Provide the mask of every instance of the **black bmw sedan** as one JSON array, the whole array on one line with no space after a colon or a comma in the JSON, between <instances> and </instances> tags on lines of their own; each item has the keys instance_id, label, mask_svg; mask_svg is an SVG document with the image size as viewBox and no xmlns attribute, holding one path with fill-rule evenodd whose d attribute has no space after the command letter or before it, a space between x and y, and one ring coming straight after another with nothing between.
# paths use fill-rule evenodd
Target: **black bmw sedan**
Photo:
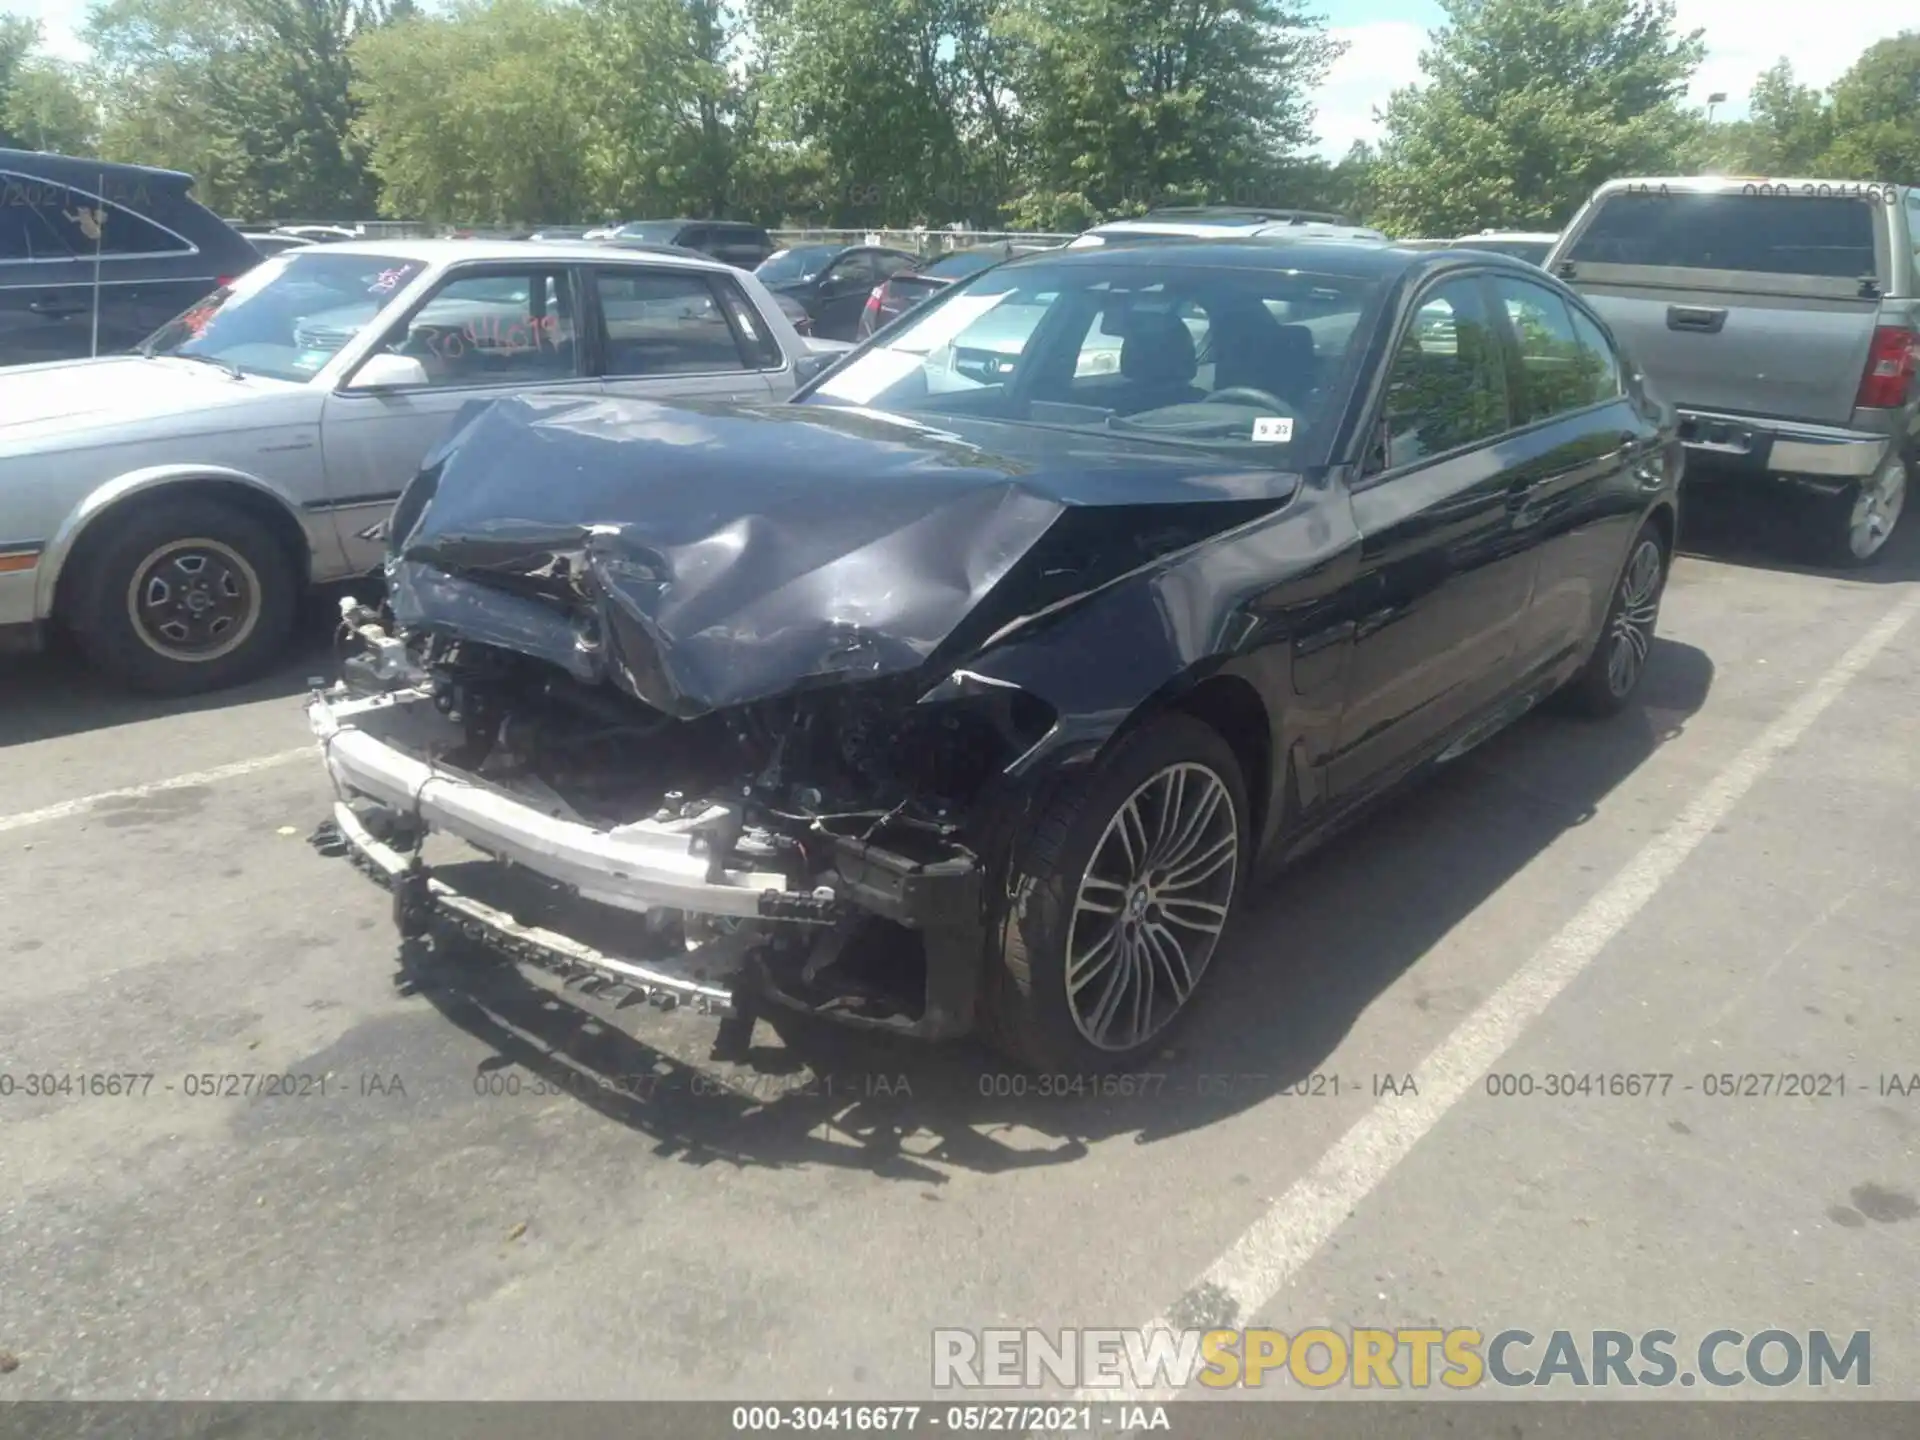
<instances>
[{"instance_id":1,"label":"black bmw sedan","mask_svg":"<svg viewBox=\"0 0 1920 1440\"><path fill-rule=\"evenodd\" d=\"M388 570L399 646L377 644L357 681L309 707L337 793L337 842L402 886L395 914L412 934L450 920L485 939L498 904L462 899L474 870L429 879L416 847L442 827L554 887L539 933L501 920L498 947L522 962L714 1006L738 1032L771 1004L933 1038L979 1029L1021 1062L1058 1074L1122 1065L1150 1056L1202 988L1221 933L1256 880L1418 770L1449 761L1545 700L1598 717L1629 707L1646 668L1676 532L1680 453L1671 418L1581 299L1537 269L1497 255L1246 241L1037 254L957 283L780 406L658 405L564 396L503 401L466 422L400 501Z\"/></svg>"}]
</instances>

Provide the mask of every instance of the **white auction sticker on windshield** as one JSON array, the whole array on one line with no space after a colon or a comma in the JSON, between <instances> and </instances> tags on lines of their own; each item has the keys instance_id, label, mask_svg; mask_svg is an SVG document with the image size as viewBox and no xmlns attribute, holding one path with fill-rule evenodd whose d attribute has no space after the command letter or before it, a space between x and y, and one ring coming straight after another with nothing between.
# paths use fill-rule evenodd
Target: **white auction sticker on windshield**
<instances>
[{"instance_id":1,"label":"white auction sticker on windshield","mask_svg":"<svg viewBox=\"0 0 1920 1440\"><path fill-rule=\"evenodd\" d=\"M1292 438L1294 420L1290 417L1263 417L1255 417L1251 438L1253 442L1270 443L1289 443Z\"/></svg>"}]
</instances>

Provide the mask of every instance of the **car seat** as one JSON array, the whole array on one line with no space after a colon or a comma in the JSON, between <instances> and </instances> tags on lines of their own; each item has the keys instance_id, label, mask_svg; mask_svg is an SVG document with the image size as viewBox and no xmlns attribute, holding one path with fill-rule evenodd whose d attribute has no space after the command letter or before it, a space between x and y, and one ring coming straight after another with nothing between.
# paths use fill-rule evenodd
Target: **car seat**
<instances>
[{"instance_id":1,"label":"car seat","mask_svg":"<svg viewBox=\"0 0 1920 1440\"><path fill-rule=\"evenodd\" d=\"M1208 393L1194 384L1198 369L1196 348L1189 328L1178 316L1169 311L1135 312L1127 318L1118 364L1124 386L1113 394L1114 407L1121 413L1135 413L1174 405L1204 401Z\"/></svg>"}]
</instances>

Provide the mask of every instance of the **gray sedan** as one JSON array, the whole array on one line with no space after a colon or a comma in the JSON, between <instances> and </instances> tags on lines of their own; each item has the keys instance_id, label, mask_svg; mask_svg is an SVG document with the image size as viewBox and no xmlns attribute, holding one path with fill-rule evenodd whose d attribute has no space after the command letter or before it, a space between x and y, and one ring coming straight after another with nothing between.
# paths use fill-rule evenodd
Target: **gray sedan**
<instances>
[{"instance_id":1,"label":"gray sedan","mask_svg":"<svg viewBox=\"0 0 1920 1440\"><path fill-rule=\"evenodd\" d=\"M556 391L768 402L781 399L846 347L802 338L760 281L721 262L567 242L416 241L307 246L266 261L168 324L133 355L0 369L0 645L37 647L52 624L71 630L94 665L141 689L174 694L220 689L260 670L281 651L306 585L368 572L381 558L371 533L464 405L493 396Z\"/></svg>"}]
</instances>

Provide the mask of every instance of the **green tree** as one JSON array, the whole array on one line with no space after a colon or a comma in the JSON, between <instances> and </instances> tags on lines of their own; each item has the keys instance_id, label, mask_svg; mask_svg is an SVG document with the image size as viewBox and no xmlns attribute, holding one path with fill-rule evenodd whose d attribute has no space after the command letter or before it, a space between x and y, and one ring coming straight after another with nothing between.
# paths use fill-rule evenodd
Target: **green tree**
<instances>
[{"instance_id":1,"label":"green tree","mask_svg":"<svg viewBox=\"0 0 1920 1440\"><path fill-rule=\"evenodd\" d=\"M354 136L349 51L355 35L386 23L392 12L385 0L103 0L91 12L85 35L95 57L96 84L104 100L103 148L110 157L169 166L195 174L202 200L225 212L270 217L354 216L369 213L374 188Z\"/></svg>"},{"instance_id":2,"label":"green tree","mask_svg":"<svg viewBox=\"0 0 1920 1440\"><path fill-rule=\"evenodd\" d=\"M1388 102L1378 170L1378 219L1402 233L1457 234L1489 225L1541 228L1560 227L1599 182L1619 175L1670 173L1698 141L1698 124L1680 106L1686 83L1705 53L1698 33L1676 33L1672 0L1441 0L1449 22L1434 32L1421 60L1427 83L1395 92Z\"/></svg>"},{"instance_id":3,"label":"green tree","mask_svg":"<svg viewBox=\"0 0 1920 1440\"><path fill-rule=\"evenodd\" d=\"M1750 93L1751 139L1747 168L1760 174L1805 175L1816 171L1833 140L1832 117L1826 100L1816 89L1797 83L1790 62L1784 57L1758 78Z\"/></svg>"},{"instance_id":4,"label":"green tree","mask_svg":"<svg viewBox=\"0 0 1920 1440\"><path fill-rule=\"evenodd\" d=\"M93 55L92 81L102 103L101 152L104 158L163 166L195 175L197 198L224 215L253 211L261 199L246 170L240 137L207 104L210 71L233 57L241 18L232 0L105 0L92 9L82 35Z\"/></svg>"},{"instance_id":5,"label":"green tree","mask_svg":"<svg viewBox=\"0 0 1920 1440\"><path fill-rule=\"evenodd\" d=\"M1854 180L1920 184L1920 31L1906 31L1871 45L1831 89L1831 145L1823 163L1823 173Z\"/></svg>"},{"instance_id":6,"label":"green tree","mask_svg":"<svg viewBox=\"0 0 1920 1440\"><path fill-rule=\"evenodd\" d=\"M1014 0L1008 23L1018 46L1012 72L1026 126L1022 190L1014 205L1023 223L1062 228L1174 198L1260 203L1277 196L1311 136L1310 92L1340 50L1298 0Z\"/></svg>"},{"instance_id":7,"label":"green tree","mask_svg":"<svg viewBox=\"0 0 1920 1440\"><path fill-rule=\"evenodd\" d=\"M0 15L0 146L18 147L21 141L13 132L7 120L13 92L23 71L29 64L31 54L39 43L41 34L38 22L22 17Z\"/></svg>"},{"instance_id":8,"label":"green tree","mask_svg":"<svg viewBox=\"0 0 1920 1440\"><path fill-rule=\"evenodd\" d=\"M746 99L732 72L742 37L740 20L718 0L584 0L587 27L583 82L594 119L589 168L602 211L611 217L658 218L684 210L726 215Z\"/></svg>"},{"instance_id":9,"label":"green tree","mask_svg":"<svg viewBox=\"0 0 1920 1440\"><path fill-rule=\"evenodd\" d=\"M596 144L588 84L589 19L579 8L534 0L481 0L459 6L444 17L410 19L361 35L354 45L355 93L361 108L356 138L367 148L385 211L420 219L498 224L569 220L589 212L596 202L589 163Z\"/></svg>"},{"instance_id":10,"label":"green tree","mask_svg":"<svg viewBox=\"0 0 1920 1440\"><path fill-rule=\"evenodd\" d=\"M92 155L97 149L99 141L99 113L88 93L85 81L73 68L52 60L30 59L15 71L0 110L0 144L72 155Z\"/></svg>"},{"instance_id":11,"label":"green tree","mask_svg":"<svg viewBox=\"0 0 1920 1440\"><path fill-rule=\"evenodd\" d=\"M942 220L973 196L955 194L969 169L966 143L970 82L952 35L957 9L946 0L899 0L877 5L861 0L768 0L756 12L758 38L769 63L760 83L771 139L816 154L824 185L812 194L786 197L783 207L831 224L878 225ZM997 209L1000 196L994 194L987 208Z\"/></svg>"}]
</instances>

